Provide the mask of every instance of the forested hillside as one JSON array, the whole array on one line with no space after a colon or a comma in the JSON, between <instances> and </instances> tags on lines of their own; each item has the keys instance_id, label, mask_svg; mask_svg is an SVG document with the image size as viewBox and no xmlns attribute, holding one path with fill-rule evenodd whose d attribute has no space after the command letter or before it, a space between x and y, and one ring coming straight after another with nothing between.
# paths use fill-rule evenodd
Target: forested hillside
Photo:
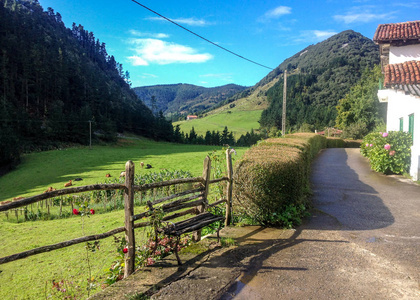
<instances>
[{"instance_id":1,"label":"forested hillside","mask_svg":"<svg viewBox=\"0 0 420 300\"><path fill-rule=\"evenodd\" d=\"M196 113L212 107L241 91L247 88L245 87L233 84L226 85L218 87L208 88L187 84L175 84L171 85L159 85L133 88L141 100L151 109L155 112L162 111L166 115L182 115Z\"/></svg>"},{"instance_id":2,"label":"forested hillside","mask_svg":"<svg viewBox=\"0 0 420 300\"><path fill-rule=\"evenodd\" d=\"M336 107L339 100L343 98L358 81L365 70L373 68L379 61L379 49L371 40L352 30L348 30L338 34L320 43L308 47L286 60L257 84L254 88L267 83L282 75L284 70L288 70L287 87L287 128L295 131L304 124L308 124L313 129L321 129L326 126L334 126L337 115ZM274 127L281 128L283 89L284 82L282 78L266 92L269 106L262 114L260 124L265 127Z\"/></svg>"},{"instance_id":3,"label":"forested hillside","mask_svg":"<svg viewBox=\"0 0 420 300\"><path fill-rule=\"evenodd\" d=\"M156 139L170 137L172 133L172 126L161 117L155 117L150 110L139 100L129 84L128 72L124 72L121 64L108 54L104 43L95 38L94 34L75 24L70 29L65 27L60 14L49 8L45 12L37 0L0 0L0 166L5 165L17 160L20 152L35 149L44 149L58 146L61 143L89 143L89 123L91 121L93 135L109 140L115 137L116 132L128 131Z\"/></svg>"}]
</instances>

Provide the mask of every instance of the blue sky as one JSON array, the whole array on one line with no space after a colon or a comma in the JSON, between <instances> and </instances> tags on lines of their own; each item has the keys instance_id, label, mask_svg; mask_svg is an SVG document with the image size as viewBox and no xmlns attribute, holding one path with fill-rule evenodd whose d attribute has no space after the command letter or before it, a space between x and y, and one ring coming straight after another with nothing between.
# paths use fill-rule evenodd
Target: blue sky
<instances>
[{"instance_id":1,"label":"blue sky","mask_svg":"<svg viewBox=\"0 0 420 300\"><path fill-rule=\"evenodd\" d=\"M372 39L378 24L419 20L420 0L396 1L359 0L351 1L317 1L231 0L138 0L144 5L219 45L263 65L274 68L288 58L311 44L315 44L341 31L352 29ZM108 53L116 58L130 74L133 87L165 84L186 83L209 87L217 86L233 83L251 87L268 74L270 70L238 58L162 19L130 0L109 1L105 0L39 0L45 11L49 7L60 13L67 27L71 27L73 22L83 25L85 29L93 32L95 37L106 44Z\"/></svg>"}]
</instances>

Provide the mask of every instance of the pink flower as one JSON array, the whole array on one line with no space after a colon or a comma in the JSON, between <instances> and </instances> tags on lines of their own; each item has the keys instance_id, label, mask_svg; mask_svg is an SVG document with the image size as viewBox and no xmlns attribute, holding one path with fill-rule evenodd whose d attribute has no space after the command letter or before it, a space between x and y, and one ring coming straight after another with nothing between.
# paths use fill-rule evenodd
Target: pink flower
<instances>
[{"instance_id":1,"label":"pink flower","mask_svg":"<svg viewBox=\"0 0 420 300\"><path fill-rule=\"evenodd\" d=\"M91 215L95 214L95 210L94 209L90 209L90 213Z\"/></svg>"},{"instance_id":2,"label":"pink flower","mask_svg":"<svg viewBox=\"0 0 420 300\"><path fill-rule=\"evenodd\" d=\"M166 246L167 242L168 244L169 239L166 237L160 241L159 244L163 246Z\"/></svg>"},{"instance_id":3,"label":"pink flower","mask_svg":"<svg viewBox=\"0 0 420 300\"><path fill-rule=\"evenodd\" d=\"M123 250L123 253L127 253L128 252L128 248L126 246Z\"/></svg>"},{"instance_id":4,"label":"pink flower","mask_svg":"<svg viewBox=\"0 0 420 300\"><path fill-rule=\"evenodd\" d=\"M164 252L165 250L165 254L166 253L170 252L172 250L168 247L166 248L165 248Z\"/></svg>"},{"instance_id":5,"label":"pink flower","mask_svg":"<svg viewBox=\"0 0 420 300\"><path fill-rule=\"evenodd\" d=\"M389 144L385 144L384 147L385 150L390 150L390 146L391 147Z\"/></svg>"},{"instance_id":6,"label":"pink flower","mask_svg":"<svg viewBox=\"0 0 420 300\"><path fill-rule=\"evenodd\" d=\"M149 257L147 260L147 265L153 265L155 262L153 258Z\"/></svg>"},{"instance_id":7,"label":"pink flower","mask_svg":"<svg viewBox=\"0 0 420 300\"><path fill-rule=\"evenodd\" d=\"M386 133L385 131L382 135L382 137L387 137L388 135L387 131Z\"/></svg>"},{"instance_id":8,"label":"pink flower","mask_svg":"<svg viewBox=\"0 0 420 300\"><path fill-rule=\"evenodd\" d=\"M370 144L370 147L373 147L373 144Z\"/></svg>"},{"instance_id":9,"label":"pink flower","mask_svg":"<svg viewBox=\"0 0 420 300\"><path fill-rule=\"evenodd\" d=\"M73 208L73 214L78 215L80 214L79 210L75 208L74 210Z\"/></svg>"},{"instance_id":10,"label":"pink flower","mask_svg":"<svg viewBox=\"0 0 420 300\"><path fill-rule=\"evenodd\" d=\"M161 254L161 251L159 250L154 253L158 256L162 255Z\"/></svg>"},{"instance_id":11,"label":"pink flower","mask_svg":"<svg viewBox=\"0 0 420 300\"><path fill-rule=\"evenodd\" d=\"M393 150L389 152L389 154L390 156L394 156L396 152L397 151Z\"/></svg>"},{"instance_id":12,"label":"pink flower","mask_svg":"<svg viewBox=\"0 0 420 300\"><path fill-rule=\"evenodd\" d=\"M366 147L369 147L369 145L370 144L366 143Z\"/></svg>"}]
</instances>

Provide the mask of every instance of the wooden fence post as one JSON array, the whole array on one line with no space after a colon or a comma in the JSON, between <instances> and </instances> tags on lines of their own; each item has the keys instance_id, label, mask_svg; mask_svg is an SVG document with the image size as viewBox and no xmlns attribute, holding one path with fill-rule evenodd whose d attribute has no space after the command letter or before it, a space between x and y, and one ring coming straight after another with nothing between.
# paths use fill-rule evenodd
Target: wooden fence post
<instances>
[{"instance_id":1,"label":"wooden fence post","mask_svg":"<svg viewBox=\"0 0 420 300\"><path fill-rule=\"evenodd\" d=\"M125 261L124 278L128 277L128 276L134 272L135 266L135 241L134 228L132 218L134 214L134 188L133 190L134 182L134 164L130 159L126 164L125 174L126 172L125 181L124 203L125 213L125 236L126 238L128 251L125 255Z\"/></svg>"},{"instance_id":2,"label":"wooden fence post","mask_svg":"<svg viewBox=\"0 0 420 300\"><path fill-rule=\"evenodd\" d=\"M205 182L204 183L203 200L205 204L197 207L199 213L200 213L204 212L205 208L208 204L208 200L209 184L211 172L211 161L209 157L210 156L206 156L203 166L203 174L202 176ZM201 229L193 233L193 240L196 241L200 241L201 239Z\"/></svg>"},{"instance_id":3,"label":"wooden fence post","mask_svg":"<svg viewBox=\"0 0 420 300\"><path fill-rule=\"evenodd\" d=\"M225 226L229 226L231 224L232 212L232 199L233 179L233 170L232 166L231 149L227 149L226 151L227 171L228 180L227 187L226 211L225 222Z\"/></svg>"}]
</instances>

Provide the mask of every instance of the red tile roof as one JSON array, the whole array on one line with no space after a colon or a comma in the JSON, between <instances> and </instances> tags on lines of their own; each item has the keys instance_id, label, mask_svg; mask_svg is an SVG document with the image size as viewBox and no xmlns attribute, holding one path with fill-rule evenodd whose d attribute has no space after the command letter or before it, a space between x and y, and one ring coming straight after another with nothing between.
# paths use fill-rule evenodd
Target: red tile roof
<instances>
[{"instance_id":1,"label":"red tile roof","mask_svg":"<svg viewBox=\"0 0 420 300\"><path fill-rule=\"evenodd\" d=\"M384 81L384 85L389 88L393 88L415 96L420 97L420 61L409 61L407 62L387 65L384 70L385 76Z\"/></svg>"},{"instance_id":2,"label":"red tile roof","mask_svg":"<svg viewBox=\"0 0 420 300\"><path fill-rule=\"evenodd\" d=\"M385 85L392 84L420 84L420 61L406 61L408 62L387 65L385 68L385 78L384 83Z\"/></svg>"},{"instance_id":3,"label":"red tile roof","mask_svg":"<svg viewBox=\"0 0 420 300\"><path fill-rule=\"evenodd\" d=\"M395 23L378 25L377 29L374 35L373 40L378 43L385 42L398 41L415 40L419 40L420 44L420 21L410 21L412 22Z\"/></svg>"}]
</instances>

